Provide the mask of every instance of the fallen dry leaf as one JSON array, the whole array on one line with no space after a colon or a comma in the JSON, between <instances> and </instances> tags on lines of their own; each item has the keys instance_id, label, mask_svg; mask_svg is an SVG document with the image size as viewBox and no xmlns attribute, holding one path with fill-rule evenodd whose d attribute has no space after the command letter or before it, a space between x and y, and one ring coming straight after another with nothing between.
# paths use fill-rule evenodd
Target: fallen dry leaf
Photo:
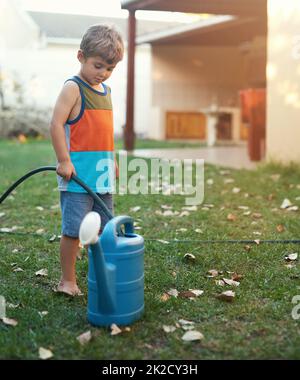
<instances>
[{"instance_id":1,"label":"fallen dry leaf","mask_svg":"<svg viewBox=\"0 0 300 380\"><path fill-rule=\"evenodd\" d=\"M174 206L166 205L161 205L161 208L166 209L172 209L173 207Z\"/></svg>"},{"instance_id":2,"label":"fallen dry leaf","mask_svg":"<svg viewBox=\"0 0 300 380\"><path fill-rule=\"evenodd\" d=\"M48 270L46 269L42 269L36 272L35 273L36 276L48 276Z\"/></svg>"},{"instance_id":3,"label":"fallen dry leaf","mask_svg":"<svg viewBox=\"0 0 300 380\"><path fill-rule=\"evenodd\" d=\"M7 303L6 305L8 308L12 308L13 309L18 308L21 304L20 303L16 304L11 303Z\"/></svg>"},{"instance_id":4,"label":"fallen dry leaf","mask_svg":"<svg viewBox=\"0 0 300 380\"><path fill-rule=\"evenodd\" d=\"M289 269L295 268L295 265L292 263L288 263L290 264L286 264L285 267Z\"/></svg>"},{"instance_id":5,"label":"fallen dry leaf","mask_svg":"<svg viewBox=\"0 0 300 380\"><path fill-rule=\"evenodd\" d=\"M176 327L174 326L163 325L163 330L167 333L174 332L176 329Z\"/></svg>"},{"instance_id":6,"label":"fallen dry leaf","mask_svg":"<svg viewBox=\"0 0 300 380\"><path fill-rule=\"evenodd\" d=\"M179 326L184 330L187 331L194 330L195 326L193 325L181 325L183 326Z\"/></svg>"},{"instance_id":7,"label":"fallen dry leaf","mask_svg":"<svg viewBox=\"0 0 300 380\"><path fill-rule=\"evenodd\" d=\"M258 246L260 244L260 240L258 239L254 240L254 241Z\"/></svg>"},{"instance_id":8,"label":"fallen dry leaf","mask_svg":"<svg viewBox=\"0 0 300 380\"><path fill-rule=\"evenodd\" d=\"M221 293L222 294L217 295L217 298L224 301L228 302L232 302L235 296L235 292L234 292L230 290L226 291Z\"/></svg>"},{"instance_id":9,"label":"fallen dry leaf","mask_svg":"<svg viewBox=\"0 0 300 380\"><path fill-rule=\"evenodd\" d=\"M223 278L224 283L230 286L238 286L241 284L237 281L233 281L235 280Z\"/></svg>"},{"instance_id":10,"label":"fallen dry leaf","mask_svg":"<svg viewBox=\"0 0 300 380\"><path fill-rule=\"evenodd\" d=\"M163 239L158 239L157 241L162 243L165 244L169 244L169 241L161 240Z\"/></svg>"},{"instance_id":11,"label":"fallen dry leaf","mask_svg":"<svg viewBox=\"0 0 300 380\"><path fill-rule=\"evenodd\" d=\"M145 342L144 347L149 349L152 350L155 348L150 344L146 343Z\"/></svg>"},{"instance_id":12,"label":"fallen dry leaf","mask_svg":"<svg viewBox=\"0 0 300 380\"><path fill-rule=\"evenodd\" d=\"M244 245L244 249L247 251L250 251L251 250L251 246L250 245L246 245L245 247Z\"/></svg>"},{"instance_id":13,"label":"fallen dry leaf","mask_svg":"<svg viewBox=\"0 0 300 380\"><path fill-rule=\"evenodd\" d=\"M298 254L296 253L291 253L293 254L286 255L285 258L286 261L293 261L297 260L298 256Z\"/></svg>"},{"instance_id":14,"label":"fallen dry leaf","mask_svg":"<svg viewBox=\"0 0 300 380\"><path fill-rule=\"evenodd\" d=\"M229 170L220 170L219 174L220 172L220 176L221 174L222 176L229 175L231 172Z\"/></svg>"},{"instance_id":15,"label":"fallen dry leaf","mask_svg":"<svg viewBox=\"0 0 300 380\"><path fill-rule=\"evenodd\" d=\"M247 206L238 206L238 209L245 210L249 210L249 207Z\"/></svg>"},{"instance_id":16,"label":"fallen dry leaf","mask_svg":"<svg viewBox=\"0 0 300 380\"><path fill-rule=\"evenodd\" d=\"M170 295L166 293L164 293L160 298L160 300L164 302L167 301L170 297Z\"/></svg>"},{"instance_id":17,"label":"fallen dry leaf","mask_svg":"<svg viewBox=\"0 0 300 380\"><path fill-rule=\"evenodd\" d=\"M198 228L194 230L196 231L194 232L202 234L204 232L200 229Z\"/></svg>"},{"instance_id":18,"label":"fallen dry leaf","mask_svg":"<svg viewBox=\"0 0 300 380\"><path fill-rule=\"evenodd\" d=\"M12 232L12 228L2 227L4 228L0 228L0 232Z\"/></svg>"},{"instance_id":19,"label":"fallen dry leaf","mask_svg":"<svg viewBox=\"0 0 300 380\"><path fill-rule=\"evenodd\" d=\"M188 230L185 228L181 228L179 229L175 230L181 232L185 232Z\"/></svg>"},{"instance_id":20,"label":"fallen dry leaf","mask_svg":"<svg viewBox=\"0 0 300 380\"><path fill-rule=\"evenodd\" d=\"M232 280L236 281L240 281L244 276L240 274L234 273L231 278Z\"/></svg>"},{"instance_id":21,"label":"fallen dry leaf","mask_svg":"<svg viewBox=\"0 0 300 380\"><path fill-rule=\"evenodd\" d=\"M291 206L287 208L287 211L298 211L299 209L299 207L297 206Z\"/></svg>"},{"instance_id":22,"label":"fallen dry leaf","mask_svg":"<svg viewBox=\"0 0 300 380\"><path fill-rule=\"evenodd\" d=\"M21 272L25 271L21 268L19 267L17 268L16 268L12 271L17 272Z\"/></svg>"},{"instance_id":23,"label":"fallen dry leaf","mask_svg":"<svg viewBox=\"0 0 300 380\"><path fill-rule=\"evenodd\" d=\"M111 335L117 335L123 332L122 331L116 324L115 324L113 324L110 326L111 330Z\"/></svg>"},{"instance_id":24,"label":"fallen dry leaf","mask_svg":"<svg viewBox=\"0 0 300 380\"><path fill-rule=\"evenodd\" d=\"M252 216L253 218L258 219L262 218L262 214L260 213L253 213Z\"/></svg>"},{"instance_id":25,"label":"fallen dry leaf","mask_svg":"<svg viewBox=\"0 0 300 380\"><path fill-rule=\"evenodd\" d=\"M44 229L41 228L41 229L36 230L36 234L41 235L44 233Z\"/></svg>"},{"instance_id":26,"label":"fallen dry leaf","mask_svg":"<svg viewBox=\"0 0 300 380\"><path fill-rule=\"evenodd\" d=\"M240 188L236 187L235 186L232 190L232 191L234 194L238 194L241 190Z\"/></svg>"},{"instance_id":27,"label":"fallen dry leaf","mask_svg":"<svg viewBox=\"0 0 300 380\"><path fill-rule=\"evenodd\" d=\"M90 330L88 331L84 333L83 333L76 338L82 346L83 345L84 345L90 341L92 337L91 331Z\"/></svg>"},{"instance_id":28,"label":"fallen dry leaf","mask_svg":"<svg viewBox=\"0 0 300 380\"><path fill-rule=\"evenodd\" d=\"M157 210L156 209L155 214L165 216L175 216L179 215L179 212L177 211L167 210L163 212L159 211L161 210Z\"/></svg>"},{"instance_id":29,"label":"fallen dry leaf","mask_svg":"<svg viewBox=\"0 0 300 380\"><path fill-rule=\"evenodd\" d=\"M38 312L39 316L42 318L48 314L48 311L41 311L43 312Z\"/></svg>"},{"instance_id":30,"label":"fallen dry leaf","mask_svg":"<svg viewBox=\"0 0 300 380\"><path fill-rule=\"evenodd\" d=\"M276 228L277 232L282 233L285 229L285 227L281 224L277 225Z\"/></svg>"},{"instance_id":31,"label":"fallen dry leaf","mask_svg":"<svg viewBox=\"0 0 300 380\"><path fill-rule=\"evenodd\" d=\"M292 206L292 204L289 199L285 198L282 203L280 207L281 209L285 209L291 206Z\"/></svg>"},{"instance_id":32,"label":"fallen dry leaf","mask_svg":"<svg viewBox=\"0 0 300 380\"><path fill-rule=\"evenodd\" d=\"M197 211L198 210L197 206L184 206L180 208L183 210L192 211Z\"/></svg>"},{"instance_id":33,"label":"fallen dry leaf","mask_svg":"<svg viewBox=\"0 0 300 380\"><path fill-rule=\"evenodd\" d=\"M205 292L203 290L193 289L189 289L190 292L194 293L197 297L203 294Z\"/></svg>"},{"instance_id":34,"label":"fallen dry leaf","mask_svg":"<svg viewBox=\"0 0 300 380\"><path fill-rule=\"evenodd\" d=\"M219 275L219 272L217 270L213 269L212 269L208 271L209 276L206 277L215 277Z\"/></svg>"},{"instance_id":35,"label":"fallen dry leaf","mask_svg":"<svg viewBox=\"0 0 300 380\"><path fill-rule=\"evenodd\" d=\"M4 317L0 319L2 320L2 322L6 325L13 326L13 327L17 326L18 322L15 320L10 318Z\"/></svg>"},{"instance_id":36,"label":"fallen dry leaf","mask_svg":"<svg viewBox=\"0 0 300 380\"><path fill-rule=\"evenodd\" d=\"M185 216L189 216L190 214L190 212L188 211L183 211L177 216L181 217Z\"/></svg>"},{"instance_id":37,"label":"fallen dry leaf","mask_svg":"<svg viewBox=\"0 0 300 380\"><path fill-rule=\"evenodd\" d=\"M196 257L192 254L191 253L187 253L184 255L184 259L192 261L195 261Z\"/></svg>"},{"instance_id":38,"label":"fallen dry leaf","mask_svg":"<svg viewBox=\"0 0 300 380\"><path fill-rule=\"evenodd\" d=\"M56 235L55 234L51 236L48 240L50 242L54 242L56 239Z\"/></svg>"},{"instance_id":39,"label":"fallen dry leaf","mask_svg":"<svg viewBox=\"0 0 300 380\"><path fill-rule=\"evenodd\" d=\"M231 213L227 215L227 220L230 221L234 221L238 218L233 214Z\"/></svg>"},{"instance_id":40,"label":"fallen dry leaf","mask_svg":"<svg viewBox=\"0 0 300 380\"><path fill-rule=\"evenodd\" d=\"M60 208L58 207L60 207L59 204L54 204L56 205L53 205L49 208L53 210ZM55 188L55 190L56 190L56 189Z\"/></svg>"},{"instance_id":41,"label":"fallen dry leaf","mask_svg":"<svg viewBox=\"0 0 300 380\"><path fill-rule=\"evenodd\" d=\"M182 291L178 293L179 297L184 298L192 298L196 297L195 293L194 293L190 291Z\"/></svg>"},{"instance_id":42,"label":"fallen dry leaf","mask_svg":"<svg viewBox=\"0 0 300 380\"><path fill-rule=\"evenodd\" d=\"M170 289L168 292L167 290L167 294L171 296L175 296L173 297L177 298L179 293L178 293L177 289Z\"/></svg>"},{"instance_id":43,"label":"fallen dry leaf","mask_svg":"<svg viewBox=\"0 0 300 380\"><path fill-rule=\"evenodd\" d=\"M202 340L204 337L202 333L198 331L194 330L190 331L188 331L183 335L181 339L185 341L191 341Z\"/></svg>"},{"instance_id":44,"label":"fallen dry leaf","mask_svg":"<svg viewBox=\"0 0 300 380\"><path fill-rule=\"evenodd\" d=\"M181 319L178 321L180 325L194 325L195 323L195 322L183 319Z\"/></svg>"},{"instance_id":45,"label":"fallen dry leaf","mask_svg":"<svg viewBox=\"0 0 300 380\"><path fill-rule=\"evenodd\" d=\"M216 285L221 286L225 286L225 282L222 280L217 280L215 281Z\"/></svg>"},{"instance_id":46,"label":"fallen dry leaf","mask_svg":"<svg viewBox=\"0 0 300 380\"><path fill-rule=\"evenodd\" d=\"M279 174L273 174L269 176L271 177L270 178L274 181L278 181L281 175Z\"/></svg>"},{"instance_id":47,"label":"fallen dry leaf","mask_svg":"<svg viewBox=\"0 0 300 380\"><path fill-rule=\"evenodd\" d=\"M130 211L135 212L139 211L141 208L140 206L138 206L130 208Z\"/></svg>"},{"instance_id":48,"label":"fallen dry leaf","mask_svg":"<svg viewBox=\"0 0 300 380\"><path fill-rule=\"evenodd\" d=\"M49 358L53 357L53 353L49 350L42 347L40 347L39 350L39 355L40 359L45 360L49 359Z\"/></svg>"}]
</instances>

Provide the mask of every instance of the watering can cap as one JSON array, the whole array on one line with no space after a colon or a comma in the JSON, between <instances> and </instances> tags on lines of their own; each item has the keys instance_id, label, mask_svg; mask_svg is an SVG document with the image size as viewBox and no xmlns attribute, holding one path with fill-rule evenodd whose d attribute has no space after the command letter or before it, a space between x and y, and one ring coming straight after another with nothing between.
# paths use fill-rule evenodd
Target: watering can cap
<instances>
[{"instance_id":1,"label":"watering can cap","mask_svg":"<svg viewBox=\"0 0 300 380\"><path fill-rule=\"evenodd\" d=\"M90 212L86 215L81 223L79 233L79 237L81 244L85 245L98 243L97 242L99 237L99 232L101 225L101 220L100 216L97 212L91 211L93 212Z\"/></svg>"}]
</instances>

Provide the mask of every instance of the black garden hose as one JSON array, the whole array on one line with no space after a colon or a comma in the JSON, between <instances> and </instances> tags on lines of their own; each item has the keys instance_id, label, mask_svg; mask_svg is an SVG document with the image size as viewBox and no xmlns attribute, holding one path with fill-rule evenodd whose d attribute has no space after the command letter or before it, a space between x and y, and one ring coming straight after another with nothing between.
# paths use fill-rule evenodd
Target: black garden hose
<instances>
[{"instance_id":1,"label":"black garden hose","mask_svg":"<svg viewBox=\"0 0 300 380\"><path fill-rule=\"evenodd\" d=\"M45 166L33 170L27 173L16 181L16 182L12 184L0 198L0 204L4 201L11 192L20 184L28 178L40 172L47 171L56 171L56 167L54 166ZM80 179L75 175L73 173L71 179L73 180L85 190L103 210L108 218L109 218L109 220L113 218L113 216L105 204L99 196L95 193Z\"/></svg>"}]
</instances>

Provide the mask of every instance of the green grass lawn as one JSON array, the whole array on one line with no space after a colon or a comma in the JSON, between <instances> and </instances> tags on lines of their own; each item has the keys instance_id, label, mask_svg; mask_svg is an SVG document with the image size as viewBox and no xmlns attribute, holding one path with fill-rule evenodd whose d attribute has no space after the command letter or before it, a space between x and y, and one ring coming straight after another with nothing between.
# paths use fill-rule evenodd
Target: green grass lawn
<instances>
[{"instance_id":1,"label":"green grass lawn","mask_svg":"<svg viewBox=\"0 0 300 380\"><path fill-rule=\"evenodd\" d=\"M87 295L87 258L85 254L77 264L78 280L85 297L71 298L52 292L60 277L59 252L59 241L49 242L49 236L60 234L60 211L57 207L59 195L56 189L56 178L53 172L38 174L21 185L13 196L0 205L0 228L18 226L14 234L0 233L0 293L9 304L20 305L15 308L7 308L7 316L19 322L15 327L0 322L0 358L37 359L39 347L49 348L57 359L300 359L300 320L292 319L292 298L300 292L300 273L298 259L286 267L285 255L299 251L299 246L294 244L239 244L204 244L200 240L219 239L299 239L300 224L298 211L280 210L283 199L288 198L293 205L300 206L300 167L292 166L285 168L273 165L263 166L256 171L234 170L224 173L223 168L205 165L205 181L212 179L205 186L205 204L213 204L211 208L200 206L188 215L180 217L158 215L155 211L164 211L160 205L172 205L172 210L181 212L185 205L183 196L145 195L115 195L115 214L131 214L141 228L138 232L145 237L145 313L142 319L131 326L131 330L112 337L109 328L90 327L86 319ZM11 141L0 141L0 195L15 180L26 172L39 166L55 164L55 158L49 141L39 141L22 144ZM205 335L201 341L186 342L181 339L185 331L178 326L174 332L166 333L162 325L176 325L180 319L195 321L195 329ZM203 294L193 299L178 297L162 300L162 295L173 288L181 292L190 289L204 290ZM216 280L231 278L233 271L243 276L238 287L217 285ZM224 302L215 296L226 290L232 290L236 293L233 302ZM92 340L83 347L75 338L89 329L92 333ZM43 268L48 269L48 277L37 277L34 273ZM207 276L211 268L223 272L213 279ZM186 252L195 255L194 262L183 259ZM140 211L132 212L129 208L141 206ZM237 219L231 221L226 218L232 213ZM35 235L38 229L44 229L43 235ZM150 239L162 239L168 243ZM24 271L13 271L20 267ZM41 311L48 311L43 317Z\"/></svg>"},{"instance_id":2,"label":"green grass lawn","mask_svg":"<svg viewBox=\"0 0 300 380\"><path fill-rule=\"evenodd\" d=\"M197 148L202 146L206 146L208 145L203 142L197 141L198 140L192 141L169 140L165 140L159 141L161 140L143 139L136 139L135 144L135 149L149 149L172 148ZM116 149L124 149L124 145L123 140L116 139L115 144Z\"/></svg>"}]
</instances>

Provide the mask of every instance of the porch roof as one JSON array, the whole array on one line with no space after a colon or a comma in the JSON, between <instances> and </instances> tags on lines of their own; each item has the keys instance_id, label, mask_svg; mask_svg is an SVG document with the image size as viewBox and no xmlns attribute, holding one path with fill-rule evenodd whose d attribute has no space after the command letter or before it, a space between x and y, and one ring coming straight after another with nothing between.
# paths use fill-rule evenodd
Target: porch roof
<instances>
[{"instance_id":1,"label":"porch roof","mask_svg":"<svg viewBox=\"0 0 300 380\"><path fill-rule=\"evenodd\" d=\"M227 15L221 16L213 17L188 24L172 27L167 29L138 36L136 39L136 44L149 43L156 45L170 45L174 44L179 45L185 45L214 46L219 45L236 46L252 40L256 36L266 36L267 30L265 19L247 18L239 18Z\"/></svg>"},{"instance_id":2,"label":"porch roof","mask_svg":"<svg viewBox=\"0 0 300 380\"><path fill-rule=\"evenodd\" d=\"M179 25L150 33L139 35L136 39L136 44L146 43L150 43L154 45L172 44L183 45L206 45L210 46L217 45L229 45L236 46L252 40L257 36L266 36L267 32L267 19L266 15L267 5L266 0L163 0L121 0L122 8L130 10L144 10L171 11L204 14L202 13L211 14L211 17L201 19L198 21L183 25Z\"/></svg>"},{"instance_id":3,"label":"porch roof","mask_svg":"<svg viewBox=\"0 0 300 380\"><path fill-rule=\"evenodd\" d=\"M123 9L134 10L170 11L192 13L201 13L225 15L250 16L258 16L265 13L266 9L267 0L183 0L121 0L121 5Z\"/></svg>"}]
</instances>

